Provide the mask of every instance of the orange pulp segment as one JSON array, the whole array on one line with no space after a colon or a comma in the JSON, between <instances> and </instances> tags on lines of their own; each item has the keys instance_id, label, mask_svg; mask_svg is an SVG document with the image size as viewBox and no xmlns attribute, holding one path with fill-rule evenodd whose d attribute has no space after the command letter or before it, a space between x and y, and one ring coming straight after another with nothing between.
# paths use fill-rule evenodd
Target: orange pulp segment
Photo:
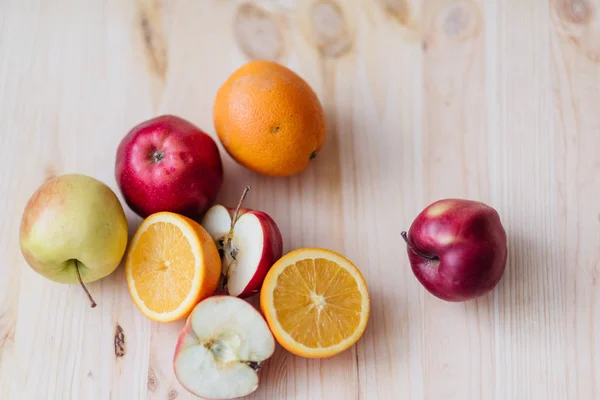
<instances>
[{"instance_id":1,"label":"orange pulp segment","mask_svg":"<svg viewBox=\"0 0 600 400\"><path fill-rule=\"evenodd\" d=\"M126 259L126 274L129 290L134 301L142 313L152 320L164 322L172 321L185 317L199 301L211 295L216 289L221 270L221 263L217 248L209 234L196 222L178 214L167 212L160 212L147 217L141 224L133 238Z\"/></svg>"},{"instance_id":2,"label":"orange pulp segment","mask_svg":"<svg viewBox=\"0 0 600 400\"><path fill-rule=\"evenodd\" d=\"M328 250L308 248L296 250L282 257L270 270L264 282L261 292L261 308L274 335L282 346L294 354L311 358L319 358L332 356L341 352L353 345L362 335L366 327L370 309L370 301L365 280L357 267L341 255Z\"/></svg>"}]
</instances>

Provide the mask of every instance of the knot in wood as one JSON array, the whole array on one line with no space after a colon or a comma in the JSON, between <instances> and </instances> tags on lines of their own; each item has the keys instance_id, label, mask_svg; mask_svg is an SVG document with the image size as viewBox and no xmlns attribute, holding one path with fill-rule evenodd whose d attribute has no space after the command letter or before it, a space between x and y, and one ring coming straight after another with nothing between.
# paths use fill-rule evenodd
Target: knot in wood
<instances>
[{"instance_id":1,"label":"knot in wood","mask_svg":"<svg viewBox=\"0 0 600 400\"><path fill-rule=\"evenodd\" d=\"M147 387L150 392L155 392L159 386L159 382L153 369L149 367L148 371L148 374Z\"/></svg>"},{"instance_id":2,"label":"knot in wood","mask_svg":"<svg viewBox=\"0 0 600 400\"><path fill-rule=\"evenodd\" d=\"M594 13L594 8L590 0L553 0L555 8L559 17L566 22L576 24L586 24L590 22Z\"/></svg>"},{"instance_id":3,"label":"knot in wood","mask_svg":"<svg viewBox=\"0 0 600 400\"><path fill-rule=\"evenodd\" d=\"M438 30L444 35L449 38L457 40L462 40L475 35L479 30L481 19L479 10L476 5L470 1L464 0L456 1L441 8L438 14L437 23Z\"/></svg>"},{"instance_id":4,"label":"knot in wood","mask_svg":"<svg viewBox=\"0 0 600 400\"><path fill-rule=\"evenodd\" d=\"M318 48L322 55L329 58L338 58L347 52L351 49L353 40L350 34L350 30L342 8L336 2L329 0L321 0L314 3L311 8L309 14L314 45Z\"/></svg>"},{"instance_id":5,"label":"knot in wood","mask_svg":"<svg viewBox=\"0 0 600 400\"><path fill-rule=\"evenodd\" d=\"M284 51L284 41L280 26L275 20L273 15L263 8L251 3L244 3L239 6L236 12L234 20L234 32L236 41L240 49L251 59L256 59L276 61L281 57Z\"/></svg>"}]
</instances>

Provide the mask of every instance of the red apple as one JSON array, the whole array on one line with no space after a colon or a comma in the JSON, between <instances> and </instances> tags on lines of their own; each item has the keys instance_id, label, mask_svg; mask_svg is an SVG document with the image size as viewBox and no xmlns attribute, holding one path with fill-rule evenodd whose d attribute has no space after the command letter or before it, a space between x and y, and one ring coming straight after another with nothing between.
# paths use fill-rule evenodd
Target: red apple
<instances>
[{"instance_id":1,"label":"red apple","mask_svg":"<svg viewBox=\"0 0 600 400\"><path fill-rule=\"evenodd\" d=\"M194 395L207 399L229 399L243 397L255 391L259 383L258 373L264 361L271 357L275 349L275 340L261 314L250 304L238 298L229 296L215 296L206 299L197 304L189 316L185 325L178 337L173 360L174 373L181 385Z\"/></svg>"},{"instance_id":2,"label":"red apple","mask_svg":"<svg viewBox=\"0 0 600 400\"><path fill-rule=\"evenodd\" d=\"M408 257L415 276L428 291L439 298L448 301L466 301L480 296L492 290L499 282L504 272L507 260L507 237L499 216L495 209L481 202L462 199L444 199L432 203L419 214L413 222L407 234L401 233L407 244Z\"/></svg>"},{"instance_id":3,"label":"red apple","mask_svg":"<svg viewBox=\"0 0 600 400\"><path fill-rule=\"evenodd\" d=\"M215 141L208 135L190 122L173 115L163 115L141 123L131 129L121 142L117 150L115 175L120 190L127 204L132 210L143 218L160 211L168 211L184 215L193 219L199 219L210 206L214 204L222 185L223 177L222 161Z\"/></svg>"},{"instance_id":4,"label":"red apple","mask_svg":"<svg viewBox=\"0 0 600 400\"><path fill-rule=\"evenodd\" d=\"M223 281L230 296L247 297L258 292L269 269L282 255L282 236L276 223L269 215L261 211L240 208L243 200L249 188L247 187L244 192L236 210L219 205L215 205L209 209L200 223L209 233L215 241L222 257L222 266Z\"/></svg>"}]
</instances>

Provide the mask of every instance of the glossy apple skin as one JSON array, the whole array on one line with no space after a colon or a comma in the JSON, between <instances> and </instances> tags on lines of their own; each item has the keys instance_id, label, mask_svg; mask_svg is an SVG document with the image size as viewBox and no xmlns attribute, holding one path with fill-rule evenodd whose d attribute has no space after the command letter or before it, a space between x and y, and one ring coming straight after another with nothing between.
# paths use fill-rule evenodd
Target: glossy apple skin
<instances>
[{"instance_id":1,"label":"glossy apple skin","mask_svg":"<svg viewBox=\"0 0 600 400\"><path fill-rule=\"evenodd\" d=\"M120 143L116 155L115 176L120 190L128 206L136 213L143 218L160 211L168 211L178 213L193 219L199 219L208 208L214 204L223 183L223 169L218 147L212 138L190 122L173 115L163 115L141 123L130 130ZM161 159L157 159L157 150Z\"/></svg>"},{"instance_id":2,"label":"glossy apple skin","mask_svg":"<svg viewBox=\"0 0 600 400\"><path fill-rule=\"evenodd\" d=\"M408 241L407 252L413 272L421 284L433 295L444 300L454 302L470 300L483 295L490 291L497 285L504 273L507 260L507 237L497 211L484 203L462 199L444 199L432 203L415 218L408 232ZM439 261L429 260L421 255L437 256Z\"/></svg>"},{"instance_id":3,"label":"glossy apple skin","mask_svg":"<svg viewBox=\"0 0 600 400\"><path fill-rule=\"evenodd\" d=\"M281 233L275 221L266 213L261 211L249 209L240 209L238 217L246 213L250 213L257 217L261 224L263 230L264 236L263 252L261 257L261 261L253 277L245 288L237 297L244 298L250 297L260 291L263 282L269 270L282 255L283 249L283 241ZM231 216L233 219L234 210L228 207Z\"/></svg>"}]
</instances>

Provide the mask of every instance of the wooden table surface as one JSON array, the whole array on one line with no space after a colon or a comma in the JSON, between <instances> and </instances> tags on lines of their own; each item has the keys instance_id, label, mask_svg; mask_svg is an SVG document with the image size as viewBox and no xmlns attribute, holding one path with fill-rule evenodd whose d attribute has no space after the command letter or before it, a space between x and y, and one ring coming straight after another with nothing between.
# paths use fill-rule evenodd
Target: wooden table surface
<instances>
[{"instance_id":1,"label":"wooden table surface","mask_svg":"<svg viewBox=\"0 0 600 400\"><path fill-rule=\"evenodd\" d=\"M116 146L130 127L157 114L172 113L192 121L215 137L211 107L217 88L235 68L252 58L274 59L296 70L314 87L328 114L329 138L322 154L303 175L284 179L262 177L243 169L222 152L227 177L219 201L234 204L246 183L254 187L246 204L272 214L284 236L284 251L306 246L327 247L345 254L363 270L372 296L372 313L366 333L357 345L333 359L311 361L293 356L279 348L261 374L261 384L252 399L474 399L499 400L510 399L600 399L600 0L404 0L388 1L330 0L237 2L233 1L0 0L0 191L0 399L192 399L175 380L171 365L176 335L184 323L157 324L143 317L130 299L122 269L89 287L100 306L92 310L80 287L56 284L33 273L19 252L18 231L22 210L29 196L46 178L68 172L90 174L117 190L113 172ZM400 233L427 204L444 196L482 200L498 210L509 236L509 262L503 279L492 294L468 303L445 303L428 294L412 275ZM113 338L119 326L125 338L125 355L116 357ZM131 234L141 221L127 208Z\"/></svg>"}]
</instances>

